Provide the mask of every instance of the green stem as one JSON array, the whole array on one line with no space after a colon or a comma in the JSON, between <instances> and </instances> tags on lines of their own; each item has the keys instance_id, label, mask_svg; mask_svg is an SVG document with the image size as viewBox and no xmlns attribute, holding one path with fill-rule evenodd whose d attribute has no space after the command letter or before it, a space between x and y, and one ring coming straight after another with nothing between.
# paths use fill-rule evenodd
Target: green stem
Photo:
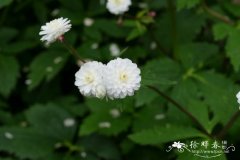
<instances>
[{"instance_id":1,"label":"green stem","mask_svg":"<svg viewBox=\"0 0 240 160\"><path fill-rule=\"evenodd\" d=\"M190 118L193 122L199 126L203 133L207 135L208 137L212 137L205 129L202 125L190 112L185 109L185 107L184 107L177 102L175 100L168 96L164 93L155 87L153 86L148 85L147 87L159 94L159 95L165 99L169 102L173 104L175 106L182 112Z\"/></svg>"},{"instance_id":2,"label":"green stem","mask_svg":"<svg viewBox=\"0 0 240 160\"><path fill-rule=\"evenodd\" d=\"M207 13L212 16L224 22L225 23L229 24L230 25L235 25L235 22L234 22L228 17L219 13L214 10L213 10L207 6L206 2L203 0L202 2L202 6L203 8L206 12Z\"/></svg>"},{"instance_id":3,"label":"green stem","mask_svg":"<svg viewBox=\"0 0 240 160\"><path fill-rule=\"evenodd\" d=\"M74 48L64 40L61 41L64 46L69 52L71 54L78 60L84 63L85 63L85 62L79 55L76 49Z\"/></svg>"},{"instance_id":4,"label":"green stem","mask_svg":"<svg viewBox=\"0 0 240 160\"><path fill-rule=\"evenodd\" d=\"M236 122L237 119L240 115L240 110L238 110L238 111L233 114L233 115L227 123L219 133L216 137L219 139L221 139L225 136L229 129L233 126L234 122Z\"/></svg>"}]
</instances>

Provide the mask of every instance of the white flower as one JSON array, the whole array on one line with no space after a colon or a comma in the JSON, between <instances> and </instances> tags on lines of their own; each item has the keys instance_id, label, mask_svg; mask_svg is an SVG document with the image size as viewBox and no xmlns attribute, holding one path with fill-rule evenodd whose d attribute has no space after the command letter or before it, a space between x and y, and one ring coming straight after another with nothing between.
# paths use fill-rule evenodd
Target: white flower
<instances>
[{"instance_id":1,"label":"white flower","mask_svg":"<svg viewBox=\"0 0 240 160\"><path fill-rule=\"evenodd\" d=\"M5 138L9 139L13 139L14 138L13 134L9 132L5 132L4 134Z\"/></svg>"},{"instance_id":2,"label":"white flower","mask_svg":"<svg viewBox=\"0 0 240 160\"><path fill-rule=\"evenodd\" d=\"M111 123L109 122L101 122L98 124L99 128L110 128L111 127Z\"/></svg>"},{"instance_id":3,"label":"white flower","mask_svg":"<svg viewBox=\"0 0 240 160\"><path fill-rule=\"evenodd\" d=\"M240 90L236 95L237 101L240 105Z\"/></svg>"},{"instance_id":4,"label":"white flower","mask_svg":"<svg viewBox=\"0 0 240 160\"><path fill-rule=\"evenodd\" d=\"M103 76L105 67L102 63L94 61L89 62L85 63L84 63L79 70L75 75L75 84L79 89L82 95L83 94L85 96L90 96L103 98L104 97L106 93L103 81Z\"/></svg>"},{"instance_id":5,"label":"white flower","mask_svg":"<svg viewBox=\"0 0 240 160\"><path fill-rule=\"evenodd\" d=\"M110 99L123 98L134 95L134 92L140 88L141 77L140 74L140 70L137 65L130 60L128 59L124 59L118 58L116 59L111 61L107 64L105 76L104 80L106 84L107 94Z\"/></svg>"},{"instance_id":6,"label":"white flower","mask_svg":"<svg viewBox=\"0 0 240 160\"><path fill-rule=\"evenodd\" d=\"M75 125L75 120L72 118L68 118L64 119L63 123L65 127L71 127Z\"/></svg>"},{"instance_id":7,"label":"white flower","mask_svg":"<svg viewBox=\"0 0 240 160\"><path fill-rule=\"evenodd\" d=\"M89 18L85 18L83 22L83 24L87 27L89 27L93 25L94 21L93 19Z\"/></svg>"},{"instance_id":8,"label":"white flower","mask_svg":"<svg viewBox=\"0 0 240 160\"><path fill-rule=\"evenodd\" d=\"M110 110L110 115L114 118L118 118L120 115L121 114L119 110L115 108Z\"/></svg>"},{"instance_id":9,"label":"white flower","mask_svg":"<svg viewBox=\"0 0 240 160\"><path fill-rule=\"evenodd\" d=\"M129 10L129 6L131 5L131 0L108 0L107 3L107 9L108 9L110 13L117 15L121 14Z\"/></svg>"},{"instance_id":10,"label":"white flower","mask_svg":"<svg viewBox=\"0 0 240 160\"><path fill-rule=\"evenodd\" d=\"M59 19L55 19L47 23L43 26L42 25L41 30L39 34L40 35L42 36L41 41L45 41L47 45L48 45L54 42L59 38L65 33L69 31L70 30L72 25L70 24L70 20L69 20L66 18L57 18Z\"/></svg>"},{"instance_id":11,"label":"white flower","mask_svg":"<svg viewBox=\"0 0 240 160\"><path fill-rule=\"evenodd\" d=\"M110 45L109 49L112 56L116 57L120 56L121 52L119 46L117 44L113 43L111 44Z\"/></svg>"}]
</instances>

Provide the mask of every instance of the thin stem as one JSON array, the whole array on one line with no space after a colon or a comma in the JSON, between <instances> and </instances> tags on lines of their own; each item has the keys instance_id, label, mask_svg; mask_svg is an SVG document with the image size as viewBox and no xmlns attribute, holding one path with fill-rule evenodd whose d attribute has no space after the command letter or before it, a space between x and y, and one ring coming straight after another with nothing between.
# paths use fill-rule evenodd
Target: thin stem
<instances>
[{"instance_id":1,"label":"thin stem","mask_svg":"<svg viewBox=\"0 0 240 160\"><path fill-rule=\"evenodd\" d=\"M146 86L151 89L157 93L169 102L173 104L175 106L182 112L187 115L190 119L200 127L203 133L210 137L212 136L205 130L205 129L199 121L188 111L181 105L173 99L161 91L155 87L153 86L148 86L150 85Z\"/></svg>"},{"instance_id":2,"label":"thin stem","mask_svg":"<svg viewBox=\"0 0 240 160\"><path fill-rule=\"evenodd\" d=\"M226 134L229 129L233 126L234 122L236 122L237 119L240 115L240 110L236 111L238 112L235 112L228 122L225 126L216 137L219 139L222 139Z\"/></svg>"},{"instance_id":3,"label":"thin stem","mask_svg":"<svg viewBox=\"0 0 240 160\"><path fill-rule=\"evenodd\" d=\"M74 48L70 45L64 40L61 41L65 48L78 60L83 62L84 64L85 62L79 55L76 49Z\"/></svg>"},{"instance_id":4,"label":"thin stem","mask_svg":"<svg viewBox=\"0 0 240 160\"><path fill-rule=\"evenodd\" d=\"M230 19L230 18L215 11L208 7L204 0L202 2L202 6L205 11L210 15L224 22L225 23L232 25L236 24Z\"/></svg>"}]
</instances>

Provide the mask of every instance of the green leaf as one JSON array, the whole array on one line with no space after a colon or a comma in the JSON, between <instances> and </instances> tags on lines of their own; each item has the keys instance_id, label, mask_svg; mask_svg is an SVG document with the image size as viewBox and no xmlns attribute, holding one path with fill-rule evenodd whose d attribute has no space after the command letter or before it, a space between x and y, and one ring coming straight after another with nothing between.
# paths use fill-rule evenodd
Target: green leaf
<instances>
[{"instance_id":1,"label":"green leaf","mask_svg":"<svg viewBox=\"0 0 240 160\"><path fill-rule=\"evenodd\" d=\"M204 80L200 85L200 89L202 92L204 99L205 103L210 106L210 111L212 111L214 116L213 118L216 119L223 124L226 124L229 119L233 114L235 112L238 110L238 106L235 94L239 91L239 86L234 84L230 79L228 79L224 76L223 75L212 72L204 72L206 73L201 73L199 76Z\"/></svg>"},{"instance_id":2,"label":"green leaf","mask_svg":"<svg viewBox=\"0 0 240 160\"><path fill-rule=\"evenodd\" d=\"M111 110L107 109L102 108L102 110L98 112L94 113L93 113L86 118L84 120L81 126L80 127L80 135L88 135L92 133L97 132L107 135L116 135L126 130L130 124L130 117L121 113L120 117L115 118L111 116L110 111ZM103 123L107 123L111 126L107 127L101 127L102 122Z\"/></svg>"},{"instance_id":3,"label":"green leaf","mask_svg":"<svg viewBox=\"0 0 240 160\"><path fill-rule=\"evenodd\" d=\"M31 84L27 87L31 90L38 86L44 79L45 77L47 81L49 81L55 77L60 71L64 66L68 58L68 54L64 52L55 50L57 51L49 51L42 53L36 57L33 61L30 66L30 72L28 76L28 78L31 82Z\"/></svg>"},{"instance_id":4,"label":"green leaf","mask_svg":"<svg viewBox=\"0 0 240 160\"><path fill-rule=\"evenodd\" d=\"M0 150L3 151L7 151L8 153L12 153L21 158L21 159L30 158L40 158L52 152L54 148L55 143L57 143L56 139L51 138L45 135L41 134L38 133L29 129L24 128L2 127L4 128L0 128L0 142L1 140L0 146Z\"/></svg>"},{"instance_id":5,"label":"green leaf","mask_svg":"<svg viewBox=\"0 0 240 160\"><path fill-rule=\"evenodd\" d=\"M147 85L155 85L153 84L159 85L157 84L164 85L171 85L176 84L179 79L180 75L180 66L175 62L170 59L164 58L162 59L158 59L150 61L142 68L142 84Z\"/></svg>"},{"instance_id":6,"label":"green leaf","mask_svg":"<svg viewBox=\"0 0 240 160\"><path fill-rule=\"evenodd\" d=\"M90 135L92 136L84 137L81 142L81 143L87 151L95 153L95 154L104 159L109 160L120 160L120 153L116 145L108 138L103 136L95 135Z\"/></svg>"},{"instance_id":7,"label":"green leaf","mask_svg":"<svg viewBox=\"0 0 240 160\"><path fill-rule=\"evenodd\" d=\"M192 8L201 2L200 0L177 0L177 9L180 10L184 9L185 8L189 9Z\"/></svg>"},{"instance_id":8,"label":"green leaf","mask_svg":"<svg viewBox=\"0 0 240 160\"><path fill-rule=\"evenodd\" d=\"M152 128L154 129L149 129L139 132L129 135L129 138L133 141L139 144L146 145L150 145L148 144L154 145L163 143L170 142L183 139L197 137L205 137L201 132L195 129L190 127L186 127L177 125L173 125L167 124L166 126L158 127Z\"/></svg>"},{"instance_id":9,"label":"green leaf","mask_svg":"<svg viewBox=\"0 0 240 160\"><path fill-rule=\"evenodd\" d=\"M0 3L0 8L4 7L12 3L13 0L1 0Z\"/></svg>"},{"instance_id":10,"label":"green leaf","mask_svg":"<svg viewBox=\"0 0 240 160\"><path fill-rule=\"evenodd\" d=\"M231 63L233 66L235 71L239 71L240 63L239 58L240 60L240 47L239 43L240 39L240 30L235 30L230 33L230 34L225 48L227 52L227 55L230 59Z\"/></svg>"},{"instance_id":11,"label":"green leaf","mask_svg":"<svg viewBox=\"0 0 240 160\"><path fill-rule=\"evenodd\" d=\"M190 44L185 44L180 46L178 50L179 56L182 62L183 66L185 66L186 69L188 69L192 67L200 68L208 63L208 60L213 56L217 54L218 50L217 46L207 43L188 43Z\"/></svg>"},{"instance_id":12,"label":"green leaf","mask_svg":"<svg viewBox=\"0 0 240 160\"><path fill-rule=\"evenodd\" d=\"M2 94L4 96L8 96L10 93L14 88L17 82L17 78L19 77L19 65L15 58L13 57L11 57L0 55L0 89L0 94Z\"/></svg>"},{"instance_id":13,"label":"green leaf","mask_svg":"<svg viewBox=\"0 0 240 160\"><path fill-rule=\"evenodd\" d=\"M64 110L60 108L53 104L49 104L47 105L36 105L31 107L26 113L27 120L28 120L35 130L39 133L45 134L56 139L59 139L59 141L70 140L71 140L75 132L76 128L76 123L71 126L65 126L64 124L65 120L69 119L74 120L72 116Z\"/></svg>"},{"instance_id":14,"label":"green leaf","mask_svg":"<svg viewBox=\"0 0 240 160\"><path fill-rule=\"evenodd\" d=\"M13 39L18 33L18 31L16 29L12 28L4 28L4 27L0 29L0 45L5 44Z\"/></svg>"},{"instance_id":15,"label":"green leaf","mask_svg":"<svg viewBox=\"0 0 240 160\"><path fill-rule=\"evenodd\" d=\"M214 39L217 40L221 40L227 37L234 29L233 27L227 24L223 23L218 23L213 26L213 31Z\"/></svg>"}]
</instances>

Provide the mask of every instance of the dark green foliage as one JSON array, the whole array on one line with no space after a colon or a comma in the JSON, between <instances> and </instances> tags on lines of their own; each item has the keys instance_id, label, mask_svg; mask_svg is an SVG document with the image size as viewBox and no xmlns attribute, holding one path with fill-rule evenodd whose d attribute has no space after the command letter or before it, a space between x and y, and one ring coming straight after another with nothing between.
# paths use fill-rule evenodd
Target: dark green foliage
<instances>
[{"instance_id":1,"label":"dark green foliage","mask_svg":"<svg viewBox=\"0 0 240 160\"><path fill-rule=\"evenodd\" d=\"M187 142L194 140L207 140L211 141L224 139L236 146L236 153L223 154L211 159L222 160L239 158L239 146L240 118L235 121L222 137L218 135L238 108L236 94L240 89L239 83L240 79L239 71L240 65L240 2L236 0L220 0L216 1L192 0L132 0L133 4L128 12L121 16L112 15L107 10L103 0L0 0L0 160L161 160L200 160L204 159L186 151L182 153L176 151L166 152L169 145L176 141ZM74 85L75 74L79 69L79 63L58 41L47 47L40 40L39 32L42 25L51 20L60 17L70 18L73 27L65 36L65 40L75 48L80 57L100 61L105 63L114 58L110 53L109 46L113 43L118 44L122 52L121 57L130 59L137 64L141 70L142 81L140 90L133 96L120 100L99 99L83 97ZM85 26L84 21L86 17L94 19L92 26Z\"/></svg>"}]
</instances>

